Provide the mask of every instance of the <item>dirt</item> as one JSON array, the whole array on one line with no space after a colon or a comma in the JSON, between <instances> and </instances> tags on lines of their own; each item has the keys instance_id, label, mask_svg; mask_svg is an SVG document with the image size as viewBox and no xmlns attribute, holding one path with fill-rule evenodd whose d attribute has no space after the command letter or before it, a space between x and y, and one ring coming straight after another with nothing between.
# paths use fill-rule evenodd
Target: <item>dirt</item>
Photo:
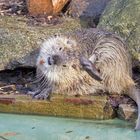
<instances>
[{"instance_id":1,"label":"dirt","mask_svg":"<svg viewBox=\"0 0 140 140\"><path fill-rule=\"evenodd\" d=\"M14 70L9 70L1 71L0 74L0 93L1 95L14 94L26 94L30 91L31 91L37 87L35 83L34 85L35 75L35 69L33 68L18 68Z\"/></svg>"}]
</instances>

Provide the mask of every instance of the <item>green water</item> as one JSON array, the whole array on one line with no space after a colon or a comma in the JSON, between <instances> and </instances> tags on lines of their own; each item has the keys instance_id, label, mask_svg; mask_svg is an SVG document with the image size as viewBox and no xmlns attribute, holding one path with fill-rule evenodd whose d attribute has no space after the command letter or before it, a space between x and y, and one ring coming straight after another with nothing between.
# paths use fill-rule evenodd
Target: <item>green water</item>
<instances>
[{"instance_id":1,"label":"green water","mask_svg":"<svg viewBox=\"0 0 140 140\"><path fill-rule=\"evenodd\" d=\"M48 117L36 116L18 115L4 114L0 114L0 140L30 140L140 140L140 131L134 132L133 129L133 125L127 122L122 121L117 119L113 120L98 121L88 120L72 119L62 118Z\"/></svg>"}]
</instances>

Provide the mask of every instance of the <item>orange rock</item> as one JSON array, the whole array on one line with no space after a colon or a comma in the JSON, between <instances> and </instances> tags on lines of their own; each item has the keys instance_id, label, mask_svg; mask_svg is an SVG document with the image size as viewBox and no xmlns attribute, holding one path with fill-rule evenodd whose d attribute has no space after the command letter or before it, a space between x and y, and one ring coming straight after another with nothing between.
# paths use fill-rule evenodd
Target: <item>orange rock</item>
<instances>
[{"instance_id":1,"label":"orange rock","mask_svg":"<svg viewBox=\"0 0 140 140\"><path fill-rule=\"evenodd\" d=\"M70 0L52 0L53 6L53 13L55 14L60 13L63 8L69 1Z\"/></svg>"},{"instance_id":2,"label":"orange rock","mask_svg":"<svg viewBox=\"0 0 140 140\"><path fill-rule=\"evenodd\" d=\"M43 14L52 15L53 13L53 9L52 0L27 0L27 4L29 13L30 15L34 15L35 16Z\"/></svg>"},{"instance_id":3,"label":"orange rock","mask_svg":"<svg viewBox=\"0 0 140 140\"><path fill-rule=\"evenodd\" d=\"M39 63L40 63L42 66L45 62L42 58Z\"/></svg>"}]
</instances>

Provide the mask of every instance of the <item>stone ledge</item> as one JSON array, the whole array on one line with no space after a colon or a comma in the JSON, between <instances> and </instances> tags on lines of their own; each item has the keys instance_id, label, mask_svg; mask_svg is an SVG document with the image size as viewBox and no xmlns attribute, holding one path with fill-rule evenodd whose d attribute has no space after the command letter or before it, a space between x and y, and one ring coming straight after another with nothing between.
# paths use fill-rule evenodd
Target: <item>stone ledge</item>
<instances>
[{"instance_id":1,"label":"stone ledge","mask_svg":"<svg viewBox=\"0 0 140 140\"><path fill-rule=\"evenodd\" d=\"M94 119L111 119L116 116L115 115L114 111L108 101L106 96L101 96L103 97L98 96L80 97L73 97L55 96L53 97L51 102L49 101L42 101L31 99L31 97L23 95L14 95L12 96L0 96L0 112L7 113L29 114L33 114L50 116L54 116L69 117L75 118Z\"/></svg>"}]
</instances>

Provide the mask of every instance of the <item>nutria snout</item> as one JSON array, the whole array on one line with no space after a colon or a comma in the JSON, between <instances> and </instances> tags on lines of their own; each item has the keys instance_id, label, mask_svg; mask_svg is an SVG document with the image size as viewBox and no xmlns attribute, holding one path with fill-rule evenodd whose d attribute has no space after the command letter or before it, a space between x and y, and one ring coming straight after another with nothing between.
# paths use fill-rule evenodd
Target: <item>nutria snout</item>
<instances>
[{"instance_id":1,"label":"nutria snout","mask_svg":"<svg viewBox=\"0 0 140 140\"><path fill-rule=\"evenodd\" d=\"M48 64L51 65L59 65L61 62L61 57L58 55L53 55L49 57L48 58Z\"/></svg>"}]
</instances>

